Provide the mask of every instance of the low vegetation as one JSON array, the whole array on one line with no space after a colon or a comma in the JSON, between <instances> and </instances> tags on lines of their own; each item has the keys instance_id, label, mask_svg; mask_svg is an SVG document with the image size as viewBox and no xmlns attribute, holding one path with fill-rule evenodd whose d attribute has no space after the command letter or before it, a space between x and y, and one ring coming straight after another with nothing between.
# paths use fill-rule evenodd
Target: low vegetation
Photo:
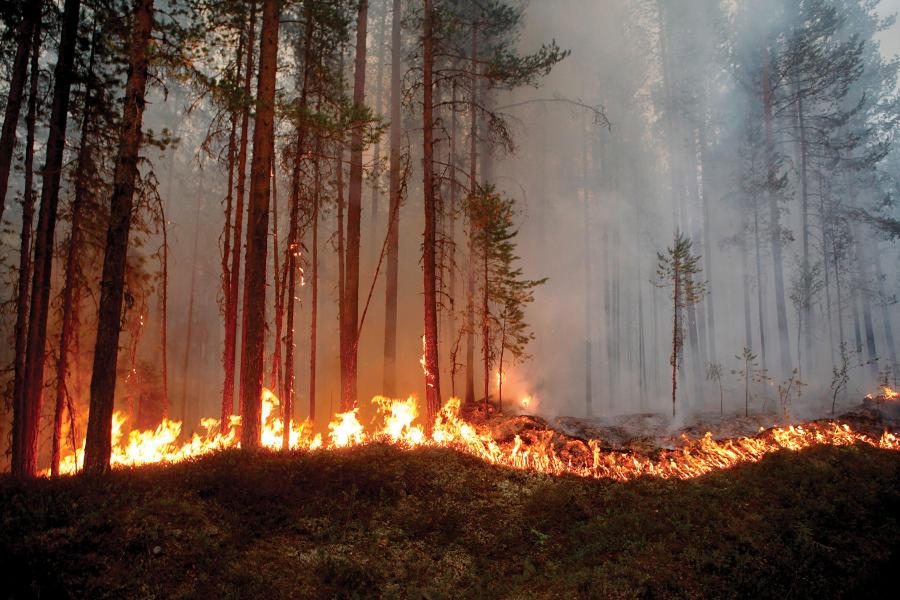
<instances>
[{"instance_id":1,"label":"low vegetation","mask_svg":"<svg viewBox=\"0 0 900 600\"><path fill-rule=\"evenodd\" d=\"M311 453L249 453L229 450L191 463L116 471L107 475L28 481L0 480L0 561L5 566L4 597L155 598L292 598L775 597L873 597L888 590L887 574L900 555L900 454L864 446L818 447L800 453L780 452L761 461L689 481L643 479L627 483L554 477L494 467L453 451L433 449L408 451L378 444L342 451Z\"/></svg>"}]
</instances>

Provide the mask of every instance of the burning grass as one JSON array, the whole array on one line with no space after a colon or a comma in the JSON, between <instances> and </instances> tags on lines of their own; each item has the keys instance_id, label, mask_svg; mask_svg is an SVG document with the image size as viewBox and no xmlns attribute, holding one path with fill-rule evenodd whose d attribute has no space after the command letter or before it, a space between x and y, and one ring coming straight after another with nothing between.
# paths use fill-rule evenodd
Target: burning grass
<instances>
[{"instance_id":1,"label":"burning grass","mask_svg":"<svg viewBox=\"0 0 900 600\"><path fill-rule=\"evenodd\" d=\"M106 476L18 482L0 479L0 559L5 567L4 595L14 597L268 597L272 598L643 597L876 597L890 591L888 575L900 556L900 454L862 443L769 453L761 460L688 480L642 477L626 482L544 474L495 466L451 449L427 446L405 451L390 443L376 443L327 452L247 453L228 450L175 465L119 469Z\"/></svg>"},{"instance_id":2,"label":"burning grass","mask_svg":"<svg viewBox=\"0 0 900 600\"><path fill-rule=\"evenodd\" d=\"M500 415L500 431L483 421L478 423L462 417L459 399L449 399L427 432L417 421L418 413L415 399L398 400L377 397L372 400L381 417L379 424L367 429L358 419L358 409L337 415L329 425L327 439L313 433L308 423L289 423L290 449L307 451L330 450L376 442L392 443L406 449L424 446L449 448L472 455L493 464L556 475L567 474L624 481L647 475L665 478L687 479L743 463L760 461L766 454L785 449L798 450L821 444L840 446L863 443L883 449L900 450L900 439L891 430L863 431L845 422L829 420L769 428L754 436L740 436L729 439L714 439L711 433L694 437L681 436L672 447L645 452L611 448L595 436L582 439L564 434L537 418L509 419L508 415ZM240 422L240 417L232 417L230 426L223 431L216 419L203 420L204 434L194 434L188 441L179 441L181 423L166 420L154 431L132 431L125 437L122 427L125 420L118 413L114 415L112 465L116 467L161 463L174 463L237 446L235 428ZM278 399L267 389L262 396L262 447L277 449L282 447L284 424L279 416ZM80 468L83 456L80 452L65 457L61 464L61 473L73 473ZM524 425L511 434L502 430L509 423Z\"/></svg>"}]
</instances>

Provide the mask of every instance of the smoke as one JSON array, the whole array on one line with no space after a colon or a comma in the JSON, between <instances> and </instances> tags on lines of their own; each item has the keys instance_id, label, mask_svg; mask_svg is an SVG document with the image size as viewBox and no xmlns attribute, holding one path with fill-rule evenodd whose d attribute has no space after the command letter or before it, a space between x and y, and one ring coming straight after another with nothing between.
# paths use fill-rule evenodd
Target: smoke
<instances>
[{"instance_id":1,"label":"smoke","mask_svg":"<svg viewBox=\"0 0 900 600\"><path fill-rule=\"evenodd\" d=\"M690 19L690 39L672 39L668 59L680 64L668 95L693 94L706 118L706 153L681 142L669 145L657 4L649 0L558 0L529 3L519 45L525 53L552 39L573 52L538 87L498 93L494 101L509 118L517 143L516 153L494 157L496 188L517 201L518 251L526 278L549 277L526 312L534 334L529 361L507 366L503 395L508 407L549 416L592 413L596 416L671 412L671 304L669 291L654 285L657 257L671 242L677 225L693 238L712 292L697 310L698 358L686 347L679 379L679 414L719 411L719 383L705 378L707 363L721 363L725 412L743 412L743 385L734 373L746 339L744 301L751 303L752 346L762 369L759 334L767 336L769 382L754 383L751 411L777 409L777 386L791 375L780 372L770 248L762 247L762 280L756 281L754 256L744 256L734 241L749 215L735 198L739 190L733 165L742 158L738 126L760 99L732 78L723 31L743 3L726 4L718 19L704 17L703 2L670 2L673 26ZM222 381L221 251L227 176L221 161L198 150L213 117L199 109L185 113L194 96L174 82L166 96L154 91L145 114L145 129L171 129L181 141L173 151L144 150L159 180L169 228L168 355L170 414L191 423L220 411ZM877 366L852 367L869 359L865 353L852 355L849 388L839 396L839 408L875 389L877 369L887 367L887 324L900 334L900 315L892 302L882 311L878 303L896 297L900 275L897 247L865 229L882 270L872 269L872 283L878 275L884 293L868 290L871 314L865 318L860 296L851 281L843 281L842 334L854 351L857 333L871 324L880 359ZM421 173L415 167L400 217L398 388L424 398L421 368L422 278L419 259L422 227ZM339 405L336 262L333 240L336 218L330 203L319 217L318 414L332 414ZM829 406L832 369L840 363L837 324L821 298L814 306L813 355L801 377L807 385L793 404L794 414L819 414ZM359 395L362 400L383 392L384 269L377 277L360 340ZM360 296L365 303L385 234L388 212L384 177L372 228L371 190L365 189ZM308 415L310 284L298 291L296 417ZM148 381L158 379L161 365L158 287L147 299L137 358ZM76 366L78 403L86 413L92 334L85 333ZM287 221L288 173L278 172L279 242L284 243ZM449 350L455 336L442 329L442 392L450 396ZM465 245L462 220L457 222L457 290L464 290ZM158 233L129 251L148 258L148 274L154 277ZM786 287L800 270L797 240L785 246ZM896 25L878 35L883 56L900 52ZM797 200L792 196L785 201L782 226L798 232ZM792 362L796 363L796 311L787 307ZM420 115L407 115L415 166ZM15 235L4 234L8 265L14 263ZM123 405L136 400L121 379L117 401ZM86 324L95 317L94 298L82 299ZM900 10L900 0L882 0L880 15ZM268 310L273 319L272 252L270 247ZM266 386L275 333L268 331ZM302 261L309 266L309 231L303 238ZM761 328L756 300L760 288L765 321ZM679 201L673 193L673 180L688 190ZM610 127L585 107L600 106ZM17 232L19 206L6 213ZM93 290L98 286L97 266L88 275ZM457 396L464 390L464 374L456 375ZM476 363L475 388L481 390L481 371ZM55 266L54 291L61 287L59 268ZM365 401L361 420L373 416ZM4 299L15 288L5 284Z\"/></svg>"}]
</instances>

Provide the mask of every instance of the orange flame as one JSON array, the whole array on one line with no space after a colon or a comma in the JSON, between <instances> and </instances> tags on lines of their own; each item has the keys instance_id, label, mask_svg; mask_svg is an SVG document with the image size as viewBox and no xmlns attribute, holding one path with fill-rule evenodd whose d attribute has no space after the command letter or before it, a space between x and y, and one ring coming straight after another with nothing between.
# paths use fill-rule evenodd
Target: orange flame
<instances>
[{"instance_id":1,"label":"orange flame","mask_svg":"<svg viewBox=\"0 0 900 600\"><path fill-rule=\"evenodd\" d=\"M314 435L308 421L291 425L290 448L310 451L340 448L380 441L408 448L426 446L451 448L480 458L492 464L556 475L567 473L586 477L628 480L643 476L684 479L762 459L766 454L782 450L799 450L821 444L840 446L862 443L884 449L900 450L900 437L887 431L879 439L856 431L848 425L832 421L817 422L762 431L756 436L717 441L708 433L700 439L681 438L681 446L674 450L663 450L652 456L602 448L600 440L587 441L563 440L553 430L539 430L516 436L510 441L498 441L486 430L460 418L460 399L451 398L436 417L430 436L417 423L418 411L415 397L402 400L377 397L372 400L383 422L369 434L358 419L358 409L336 415L330 425L326 441L318 434ZM126 419L119 411L113 417L111 465L117 467L157 463L173 463L239 445L235 431L241 417L232 416L229 432L223 436L217 419L203 419L200 431L184 442L179 442L182 423L165 419L155 430L122 432ZM278 400L270 390L264 390L262 397L262 446L271 449L281 449L283 425L277 409ZM73 473L82 468L83 448L63 458L60 473Z\"/></svg>"},{"instance_id":2,"label":"orange flame","mask_svg":"<svg viewBox=\"0 0 900 600\"><path fill-rule=\"evenodd\" d=\"M897 400L900 394L896 391L889 387L885 386L883 388L883 396L885 400Z\"/></svg>"}]
</instances>

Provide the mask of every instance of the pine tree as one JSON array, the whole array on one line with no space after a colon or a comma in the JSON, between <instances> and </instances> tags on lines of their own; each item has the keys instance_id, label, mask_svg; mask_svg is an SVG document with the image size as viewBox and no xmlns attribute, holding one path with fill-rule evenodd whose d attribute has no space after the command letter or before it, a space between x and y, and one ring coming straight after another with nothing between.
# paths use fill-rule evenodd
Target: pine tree
<instances>
[{"instance_id":1,"label":"pine tree","mask_svg":"<svg viewBox=\"0 0 900 600\"><path fill-rule=\"evenodd\" d=\"M706 283L696 281L696 277L701 273L700 256L692 254L692 241L680 231L676 231L673 245L667 249L665 254L657 253L657 280L656 285L672 289L673 322L670 362L672 369L672 416L676 417L676 399L677 377L684 340L683 312L690 307L698 304L703 298L706 292Z\"/></svg>"},{"instance_id":2,"label":"pine tree","mask_svg":"<svg viewBox=\"0 0 900 600\"><path fill-rule=\"evenodd\" d=\"M497 193L492 186L486 186L480 194L469 197L466 209L472 220L474 247L477 251L476 268L479 272L481 305L480 314L482 326L482 358L484 373L484 396L486 410L489 394L490 372L494 363L498 364L499 381L498 388L498 406L502 411L502 386L505 362L509 356L512 362L519 362L528 358L527 345L534 338L526 319L525 310L534 299L534 289L548 280L527 280L518 264L519 258L516 253L516 238L519 231L513 227L514 201Z\"/></svg>"},{"instance_id":3,"label":"pine tree","mask_svg":"<svg viewBox=\"0 0 900 600\"><path fill-rule=\"evenodd\" d=\"M271 187L270 171L273 159L274 143L275 84L278 52L280 3L276 0L264 0L254 133L248 220L248 241L245 260L246 268L244 301L245 331L241 355L241 443L243 448L253 449L259 447L261 430L261 399L264 367L266 264L269 206Z\"/></svg>"},{"instance_id":4,"label":"pine tree","mask_svg":"<svg viewBox=\"0 0 900 600\"><path fill-rule=\"evenodd\" d=\"M142 126L149 61L149 47L153 27L154 11L153 0L135 0L130 45L130 68L125 90L125 101L119 150L116 160L113 194L110 203L110 219L104 257L100 304L98 314L98 330L91 381L91 401L85 449L85 469L96 472L108 470L111 451L111 432L121 309L123 299L128 241L138 167L138 157L142 140Z\"/></svg>"}]
</instances>

